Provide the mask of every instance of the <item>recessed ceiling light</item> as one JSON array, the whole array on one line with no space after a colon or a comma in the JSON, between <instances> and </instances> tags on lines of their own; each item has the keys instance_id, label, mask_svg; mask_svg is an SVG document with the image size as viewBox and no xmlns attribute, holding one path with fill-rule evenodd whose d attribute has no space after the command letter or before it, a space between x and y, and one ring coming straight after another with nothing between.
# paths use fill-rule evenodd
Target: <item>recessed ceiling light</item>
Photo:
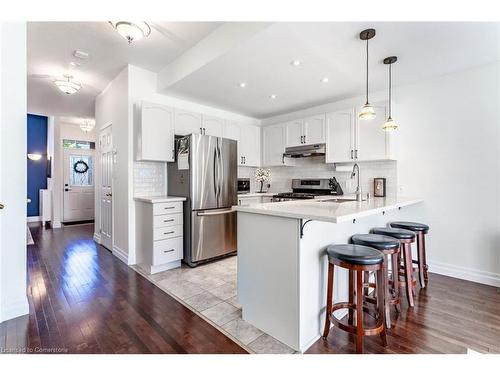
<instances>
[{"instance_id":1,"label":"recessed ceiling light","mask_svg":"<svg viewBox=\"0 0 500 375\"><path fill-rule=\"evenodd\" d=\"M302 64L302 61L301 61L297 59L293 60L289 63L293 66L298 66Z\"/></svg>"},{"instance_id":2,"label":"recessed ceiling light","mask_svg":"<svg viewBox=\"0 0 500 375\"><path fill-rule=\"evenodd\" d=\"M321 79L320 82L324 83L328 83L329 82L329 78L327 77L325 77Z\"/></svg>"},{"instance_id":3,"label":"recessed ceiling light","mask_svg":"<svg viewBox=\"0 0 500 375\"><path fill-rule=\"evenodd\" d=\"M277 95L276 94L272 94L268 97L271 99L276 99L277 97Z\"/></svg>"},{"instance_id":4,"label":"recessed ceiling light","mask_svg":"<svg viewBox=\"0 0 500 375\"><path fill-rule=\"evenodd\" d=\"M240 89L241 88L245 88L246 86L246 82L242 82L240 83L239 84Z\"/></svg>"},{"instance_id":5,"label":"recessed ceiling light","mask_svg":"<svg viewBox=\"0 0 500 375\"><path fill-rule=\"evenodd\" d=\"M80 59L88 59L90 54L84 51L79 50L75 50L74 52L73 50L73 56Z\"/></svg>"}]
</instances>

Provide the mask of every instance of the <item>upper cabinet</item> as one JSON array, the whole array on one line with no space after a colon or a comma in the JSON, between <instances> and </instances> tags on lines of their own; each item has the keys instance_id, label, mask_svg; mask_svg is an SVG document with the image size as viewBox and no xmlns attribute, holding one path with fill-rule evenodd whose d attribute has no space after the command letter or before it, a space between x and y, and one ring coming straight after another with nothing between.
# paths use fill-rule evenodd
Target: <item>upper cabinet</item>
<instances>
[{"instance_id":1,"label":"upper cabinet","mask_svg":"<svg viewBox=\"0 0 500 375\"><path fill-rule=\"evenodd\" d=\"M286 147L290 147L310 144L325 143L326 125L326 118L324 114L302 119L291 121L286 124Z\"/></svg>"},{"instance_id":2,"label":"upper cabinet","mask_svg":"<svg viewBox=\"0 0 500 375\"><path fill-rule=\"evenodd\" d=\"M136 125L137 136L136 151L136 160L141 161L162 161L167 162L174 161L174 112L173 108L143 101L139 107L135 108L139 111L138 122Z\"/></svg>"},{"instance_id":3,"label":"upper cabinet","mask_svg":"<svg viewBox=\"0 0 500 375\"><path fill-rule=\"evenodd\" d=\"M175 109L175 135L186 135L194 133L198 134L202 133L202 115L198 113L183 110L179 109Z\"/></svg>"},{"instance_id":4,"label":"upper cabinet","mask_svg":"<svg viewBox=\"0 0 500 375\"><path fill-rule=\"evenodd\" d=\"M256 167L260 166L260 127L249 125L240 125L234 122L226 121L223 128L223 137L235 140L238 142L238 166L249 166Z\"/></svg>"},{"instance_id":5,"label":"upper cabinet","mask_svg":"<svg viewBox=\"0 0 500 375\"><path fill-rule=\"evenodd\" d=\"M203 134L208 135L216 136L218 137L222 137L225 120L217 117L205 115L203 115L202 118L202 122Z\"/></svg>"},{"instance_id":6,"label":"upper cabinet","mask_svg":"<svg viewBox=\"0 0 500 375\"><path fill-rule=\"evenodd\" d=\"M326 146L326 162L331 163L394 159L393 148L393 134L382 130L382 125L387 116L387 110L385 105L381 104L374 105L377 116L374 120L358 120L358 114L361 108L343 110L330 113L326 115L326 135L327 139Z\"/></svg>"},{"instance_id":7,"label":"upper cabinet","mask_svg":"<svg viewBox=\"0 0 500 375\"><path fill-rule=\"evenodd\" d=\"M286 128L285 124L270 125L262 128L262 150L263 148L262 157L262 165L266 167L289 165L293 165L293 161L289 158L284 158L283 154L285 150Z\"/></svg>"}]
</instances>

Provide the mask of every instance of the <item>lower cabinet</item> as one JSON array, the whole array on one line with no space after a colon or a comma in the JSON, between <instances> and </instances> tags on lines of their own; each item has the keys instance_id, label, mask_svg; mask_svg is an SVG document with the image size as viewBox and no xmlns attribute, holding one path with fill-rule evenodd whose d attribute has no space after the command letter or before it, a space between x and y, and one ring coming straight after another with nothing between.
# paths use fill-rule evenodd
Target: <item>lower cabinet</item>
<instances>
[{"instance_id":1,"label":"lower cabinet","mask_svg":"<svg viewBox=\"0 0 500 375\"><path fill-rule=\"evenodd\" d=\"M183 201L166 201L155 203L144 201L136 201L136 261L139 266L148 273L152 274L178 267L180 267L183 256Z\"/></svg>"}]
</instances>

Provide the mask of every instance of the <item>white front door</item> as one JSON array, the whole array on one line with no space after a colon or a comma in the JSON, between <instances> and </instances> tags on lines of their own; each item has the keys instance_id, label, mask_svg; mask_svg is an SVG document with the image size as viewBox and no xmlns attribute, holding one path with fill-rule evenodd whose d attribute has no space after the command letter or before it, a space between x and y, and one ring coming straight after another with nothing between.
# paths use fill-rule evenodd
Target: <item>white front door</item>
<instances>
[{"instance_id":1,"label":"white front door","mask_svg":"<svg viewBox=\"0 0 500 375\"><path fill-rule=\"evenodd\" d=\"M95 150L89 149L76 149L64 148L63 175L64 181L63 204L63 221L66 222L94 219L94 158Z\"/></svg>"},{"instance_id":2,"label":"white front door","mask_svg":"<svg viewBox=\"0 0 500 375\"><path fill-rule=\"evenodd\" d=\"M100 223L101 245L112 251L112 231L113 227L112 214L112 176L113 162L112 129L110 125L100 132L99 139L99 159L101 173L99 189L100 209Z\"/></svg>"}]
</instances>

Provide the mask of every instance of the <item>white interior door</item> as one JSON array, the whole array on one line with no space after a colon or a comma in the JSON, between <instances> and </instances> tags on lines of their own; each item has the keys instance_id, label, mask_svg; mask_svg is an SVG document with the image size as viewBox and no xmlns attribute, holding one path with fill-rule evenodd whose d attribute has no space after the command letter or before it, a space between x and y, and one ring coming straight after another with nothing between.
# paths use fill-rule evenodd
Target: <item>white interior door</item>
<instances>
[{"instance_id":1,"label":"white interior door","mask_svg":"<svg viewBox=\"0 0 500 375\"><path fill-rule=\"evenodd\" d=\"M100 223L101 245L112 251L112 231L113 227L112 212L112 180L113 162L112 129L110 125L100 132L99 139L99 159L101 173L99 186L100 212Z\"/></svg>"},{"instance_id":2,"label":"white interior door","mask_svg":"<svg viewBox=\"0 0 500 375\"><path fill-rule=\"evenodd\" d=\"M64 150L63 171L64 186L63 197L63 221L65 222L94 219L94 164L95 150L89 149L75 149L67 148Z\"/></svg>"}]
</instances>

